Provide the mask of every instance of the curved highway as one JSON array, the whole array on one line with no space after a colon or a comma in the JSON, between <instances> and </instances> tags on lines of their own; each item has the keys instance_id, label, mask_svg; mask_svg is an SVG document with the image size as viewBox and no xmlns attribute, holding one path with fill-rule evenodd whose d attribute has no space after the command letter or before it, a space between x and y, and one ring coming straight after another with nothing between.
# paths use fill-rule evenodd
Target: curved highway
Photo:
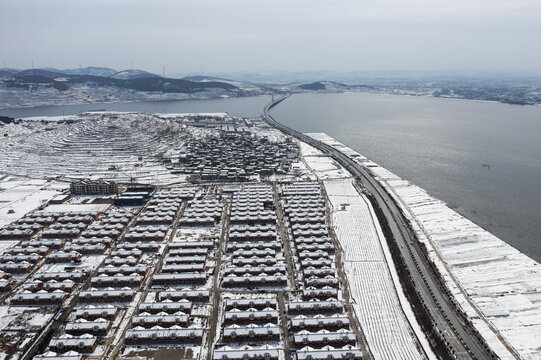
<instances>
[{"instance_id":1,"label":"curved highway","mask_svg":"<svg viewBox=\"0 0 541 360\"><path fill-rule=\"evenodd\" d=\"M406 268L418 297L423 304L422 309L416 308L416 312L424 310L436 327L435 331L440 334L442 341L439 343L445 345L447 352L437 351L437 355L443 358L470 359L490 359L497 358L486 346L484 342L470 326L456 307L432 268L430 262L421 248L408 222L395 202L383 187L370 173L366 168L361 166L349 157L331 146L316 140L300 132L279 123L269 114L269 110L287 98L288 95L268 104L264 109L262 117L268 124L318 149L333 158L351 173L364 187L372 196L384 217L392 236L390 240L395 241L402 261Z\"/></svg>"}]
</instances>

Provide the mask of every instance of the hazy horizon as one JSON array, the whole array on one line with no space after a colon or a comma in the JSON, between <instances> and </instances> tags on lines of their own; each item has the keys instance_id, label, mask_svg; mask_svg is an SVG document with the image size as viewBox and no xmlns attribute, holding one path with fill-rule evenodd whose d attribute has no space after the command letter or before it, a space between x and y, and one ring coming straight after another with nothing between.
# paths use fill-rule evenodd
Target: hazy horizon
<instances>
[{"instance_id":1,"label":"hazy horizon","mask_svg":"<svg viewBox=\"0 0 541 360\"><path fill-rule=\"evenodd\" d=\"M219 1L181 1L163 0L150 2L121 0L113 2L102 0L90 2L59 0L40 2L25 0L3 0L0 6L1 49L0 66L19 69L52 67L64 69L92 66L103 66L120 70L136 68L160 74L164 65L166 74L192 73L329 71L341 73L359 71L447 71L454 69L462 71L540 71L541 60L541 3L533 0L508 2L503 0L451 1L352 1L264 1L252 2L243 0Z\"/></svg>"}]
</instances>

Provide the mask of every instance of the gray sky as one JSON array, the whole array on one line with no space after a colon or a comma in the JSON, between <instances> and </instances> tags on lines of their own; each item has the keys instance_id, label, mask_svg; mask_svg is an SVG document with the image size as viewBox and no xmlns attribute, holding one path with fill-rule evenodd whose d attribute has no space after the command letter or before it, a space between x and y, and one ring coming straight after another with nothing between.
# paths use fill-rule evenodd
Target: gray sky
<instances>
[{"instance_id":1,"label":"gray sky","mask_svg":"<svg viewBox=\"0 0 541 360\"><path fill-rule=\"evenodd\" d=\"M242 71L301 71L328 70L340 72L362 70L425 70L470 69L506 70L541 69L541 0L374 0L328 1L318 0L213 0L159 0L149 1L127 0L0 0L0 67L30 68L32 58L36 67L75 68L79 66L103 66L124 69L133 67L160 73L164 65L167 73Z\"/></svg>"}]
</instances>

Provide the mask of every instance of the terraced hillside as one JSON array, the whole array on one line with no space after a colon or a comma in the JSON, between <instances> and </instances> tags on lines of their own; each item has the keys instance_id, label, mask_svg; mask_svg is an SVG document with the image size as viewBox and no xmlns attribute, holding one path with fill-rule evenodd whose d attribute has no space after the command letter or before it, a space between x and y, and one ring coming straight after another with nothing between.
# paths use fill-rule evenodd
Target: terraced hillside
<instances>
[{"instance_id":1,"label":"terraced hillside","mask_svg":"<svg viewBox=\"0 0 541 360\"><path fill-rule=\"evenodd\" d=\"M128 180L167 182L173 178L164 165L164 159L170 154L182 147L186 132L182 130L182 124L177 118L163 118L154 115L118 113L90 113L55 122L31 121L6 126L2 129L5 134L0 140L0 145L4 150L0 163L0 167L7 173L37 177L82 178L93 178L98 177Z\"/></svg>"}]
</instances>

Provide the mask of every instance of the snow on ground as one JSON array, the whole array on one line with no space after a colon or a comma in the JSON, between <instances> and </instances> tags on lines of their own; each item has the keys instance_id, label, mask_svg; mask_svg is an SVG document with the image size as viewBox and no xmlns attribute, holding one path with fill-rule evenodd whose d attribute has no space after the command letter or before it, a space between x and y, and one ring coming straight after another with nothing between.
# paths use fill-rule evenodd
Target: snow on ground
<instances>
[{"instance_id":1,"label":"snow on ground","mask_svg":"<svg viewBox=\"0 0 541 360\"><path fill-rule=\"evenodd\" d=\"M419 187L415 186L380 167L372 167L372 171L380 177L380 181L388 188L413 221L414 227L421 241L426 244L431 256L445 277L448 286L459 300L459 304L470 317L474 319L474 324L487 340L493 349L502 359L513 358L513 352L526 359L541 359L541 272L541 268L538 263L454 211L444 203L432 197Z\"/></svg>"},{"instance_id":2,"label":"snow on ground","mask_svg":"<svg viewBox=\"0 0 541 360\"><path fill-rule=\"evenodd\" d=\"M109 208L111 204L53 204L48 206L43 210L46 212L59 213L70 212L94 212L99 213L103 212Z\"/></svg>"},{"instance_id":3,"label":"snow on ground","mask_svg":"<svg viewBox=\"0 0 541 360\"><path fill-rule=\"evenodd\" d=\"M404 297L388 251L382 232L374 218L369 204L365 197L360 195L354 187L351 179L323 181L332 210L332 225L343 252L344 269L347 275L355 312L375 359L420 359L424 357L417 348L417 341L422 344L429 357L433 357L430 347L414 317L407 301ZM403 310L403 306L407 312L407 317Z\"/></svg>"},{"instance_id":4,"label":"snow on ground","mask_svg":"<svg viewBox=\"0 0 541 360\"><path fill-rule=\"evenodd\" d=\"M71 116L66 122L56 117L46 117L34 118L15 124L8 124L2 127L3 132L8 135L0 138L0 146L4 151L0 161L0 168L7 173L43 178L62 178L68 180L75 178L101 178L129 182L133 179L138 182L159 184L179 182L184 179L174 175L166 168L164 161L168 155L180 151L189 130L182 123L170 117L165 119L155 115L132 113L106 112L95 112Z\"/></svg>"},{"instance_id":5,"label":"snow on ground","mask_svg":"<svg viewBox=\"0 0 541 360\"><path fill-rule=\"evenodd\" d=\"M301 142L300 145L301 155L306 166L314 172L318 178L323 180L330 179L334 179L351 177L351 174L335 161L331 157L323 155L320 151L305 143Z\"/></svg>"},{"instance_id":6,"label":"snow on ground","mask_svg":"<svg viewBox=\"0 0 541 360\"><path fill-rule=\"evenodd\" d=\"M332 145L353 157L360 164L369 168L402 208L421 241L426 245L429 255L442 274L448 287L463 310L499 357L503 359L513 359L517 356L526 359L541 359L541 265L451 209L443 202L430 196L426 191L416 186L388 171L324 134L310 134L315 138Z\"/></svg>"},{"instance_id":7,"label":"snow on ground","mask_svg":"<svg viewBox=\"0 0 541 360\"><path fill-rule=\"evenodd\" d=\"M325 143L329 145L334 147L339 150L343 153L356 160L359 162L364 162L369 160L357 152L324 133L307 133L305 134L317 140Z\"/></svg>"},{"instance_id":8,"label":"snow on ground","mask_svg":"<svg viewBox=\"0 0 541 360\"><path fill-rule=\"evenodd\" d=\"M69 188L68 184L56 182L48 182L45 180L39 180L0 174L0 227L19 219L27 213L37 208L60 193L62 189Z\"/></svg>"}]
</instances>

